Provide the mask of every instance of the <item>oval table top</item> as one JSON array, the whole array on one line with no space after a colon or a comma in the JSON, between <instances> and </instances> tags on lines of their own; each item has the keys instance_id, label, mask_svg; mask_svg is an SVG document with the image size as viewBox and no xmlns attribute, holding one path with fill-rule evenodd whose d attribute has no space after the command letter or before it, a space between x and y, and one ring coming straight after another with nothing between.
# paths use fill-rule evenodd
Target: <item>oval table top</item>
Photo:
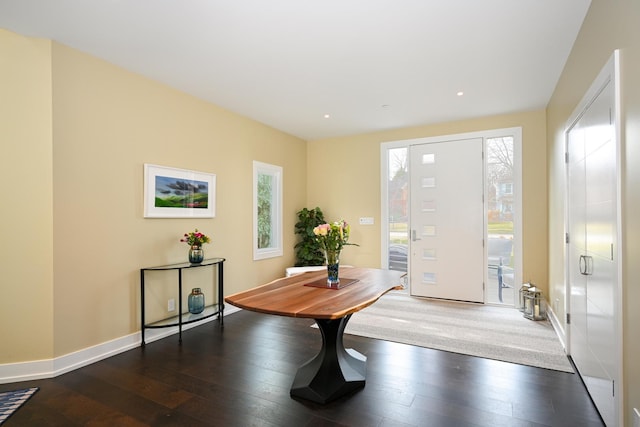
<instances>
[{"instance_id":1,"label":"oval table top","mask_svg":"<svg viewBox=\"0 0 640 427\"><path fill-rule=\"evenodd\" d=\"M340 268L340 282L351 282L348 286L338 289L326 287L318 287L317 283L327 276L327 270L308 272L278 279L266 284L225 297L226 302L240 308L263 313L293 317L320 319L338 319L361 310L372 304L387 292L396 289L403 289L402 277L406 274L400 271L366 268Z\"/></svg>"}]
</instances>

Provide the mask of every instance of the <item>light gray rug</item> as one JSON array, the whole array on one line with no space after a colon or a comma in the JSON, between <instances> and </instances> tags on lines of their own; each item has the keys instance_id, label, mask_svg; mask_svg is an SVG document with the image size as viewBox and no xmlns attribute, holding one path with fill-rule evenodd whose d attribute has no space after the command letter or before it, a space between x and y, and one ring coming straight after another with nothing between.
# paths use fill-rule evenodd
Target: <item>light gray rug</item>
<instances>
[{"instance_id":1,"label":"light gray rug","mask_svg":"<svg viewBox=\"0 0 640 427\"><path fill-rule=\"evenodd\" d=\"M458 353L566 372L574 372L571 365L553 328L549 321L532 321L524 318L518 309L415 298L402 294L392 292L384 296L374 304L357 313L353 314L346 328L345 333Z\"/></svg>"}]
</instances>

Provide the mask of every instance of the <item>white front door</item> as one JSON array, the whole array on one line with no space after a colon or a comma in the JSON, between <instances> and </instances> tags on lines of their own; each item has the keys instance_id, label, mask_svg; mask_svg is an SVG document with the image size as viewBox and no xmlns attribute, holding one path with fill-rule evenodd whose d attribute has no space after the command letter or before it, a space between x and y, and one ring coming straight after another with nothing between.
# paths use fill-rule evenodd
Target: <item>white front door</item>
<instances>
[{"instance_id":1,"label":"white front door","mask_svg":"<svg viewBox=\"0 0 640 427\"><path fill-rule=\"evenodd\" d=\"M483 279L485 267L483 241L484 234L483 169L483 138L475 138L414 145L410 147L411 216L410 251L410 287L412 295L484 303Z\"/></svg>"}]
</instances>

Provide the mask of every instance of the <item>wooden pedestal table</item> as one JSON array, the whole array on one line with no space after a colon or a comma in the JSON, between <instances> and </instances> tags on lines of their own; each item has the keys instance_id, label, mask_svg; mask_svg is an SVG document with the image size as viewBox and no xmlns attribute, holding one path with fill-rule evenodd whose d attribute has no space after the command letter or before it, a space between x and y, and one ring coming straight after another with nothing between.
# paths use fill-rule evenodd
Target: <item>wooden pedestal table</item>
<instances>
[{"instance_id":1,"label":"wooden pedestal table","mask_svg":"<svg viewBox=\"0 0 640 427\"><path fill-rule=\"evenodd\" d=\"M305 399L324 404L365 386L366 373L366 357L352 349L345 349L343 343L343 334L348 321L352 314L372 304L389 291L395 289L402 289L401 281L404 273L396 271L365 268L340 269L341 288L335 289L326 286L327 271L309 272L276 280L264 285L226 297L225 301L240 308L268 314L315 319L322 335L323 341L321 351L298 370L291 389L291 396Z\"/></svg>"}]
</instances>

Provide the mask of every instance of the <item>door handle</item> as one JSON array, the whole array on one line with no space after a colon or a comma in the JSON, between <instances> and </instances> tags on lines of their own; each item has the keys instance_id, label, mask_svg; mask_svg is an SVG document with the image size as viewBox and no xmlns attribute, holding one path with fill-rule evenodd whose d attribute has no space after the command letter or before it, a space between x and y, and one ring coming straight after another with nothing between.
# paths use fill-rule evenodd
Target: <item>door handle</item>
<instances>
[{"instance_id":1,"label":"door handle","mask_svg":"<svg viewBox=\"0 0 640 427\"><path fill-rule=\"evenodd\" d=\"M411 233L412 237L412 241L414 241L414 242L418 240L421 240L421 238L418 238L417 235L415 228Z\"/></svg>"},{"instance_id":2,"label":"door handle","mask_svg":"<svg viewBox=\"0 0 640 427\"><path fill-rule=\"evenodd\" d=\"M585 256L586 264L585 275L592 275L593 273L593 258L590 256Z\"/></svg>"},{"instance_id":3,"label":"door handle","mask_svg":"<svg viewBox=\"0 0 640 427\"><path fill-rule=\"evenodd\" d=\"M592 275L593 273L593 260L591 256L581 255L579 261L579 268L580 274L585 275Z\"/></svg>"}]
</instances>

